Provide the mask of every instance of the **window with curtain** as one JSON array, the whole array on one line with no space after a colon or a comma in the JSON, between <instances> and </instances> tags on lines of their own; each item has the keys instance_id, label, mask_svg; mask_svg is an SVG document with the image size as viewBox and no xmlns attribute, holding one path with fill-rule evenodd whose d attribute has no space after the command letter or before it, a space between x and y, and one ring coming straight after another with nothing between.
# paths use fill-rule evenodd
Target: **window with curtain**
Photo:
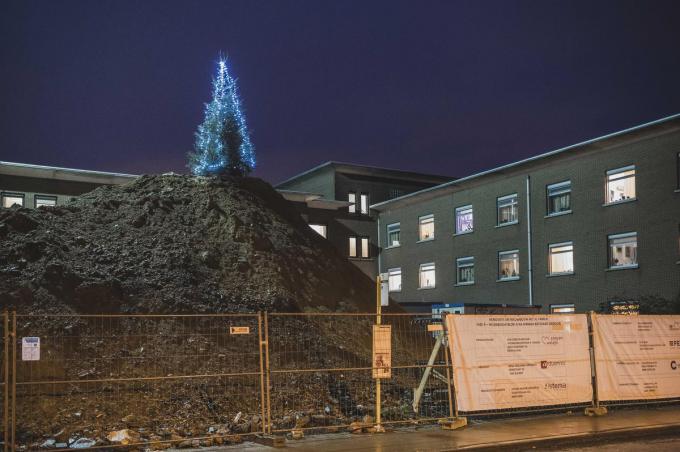
<instances>
[{"instance_id":1,"label":"window with curtain","mask_svg":"<svg viewBox=\"0 0 680 452\"><path fill-rule=\"evenodd\" d=\"M470 284L474 283L474 257L465 257L456 259L457 275L457 284Z\"/></svg>"},{"instance_id":2,"label":"window with curtain","mask_svg":"<svg viewBox=\"0 0 680 452\"><path fill-rule=\"evenodd\" d=\"M638 267L637 246L637 233L633 232L632 233L618 234L608 236L609 248L609 264L610 268Z\"/></svg>"},{"instance_id":3,"label":"window with curtain","mask_svg":"<svg viewBox=\"0 0 680 452\"><path fill-rule=\"evenodd\" d=\"M430 215L423 216L419 217L419 240L422 241L430 240L434 239L434 216L430 214Z\"/></svg>"},{"instance_id":4,"label":"window with curtain","mask_svg":"<svg viewBox=\"0 0 680 452\"><path fill-rule=\"evenodd\" d=\"M419 288L423 289L435 287L435 263L428 263L426 264L421 264L419 274Z\"/></svg>"},{"instance_id":5,"label":"window with curtain","mask_svg":"<svg viewBox=\"0 0 680 452\"><path fill-rule=\"evenodd\" d=\"M466 233L473 232L474 228L473 213L473 209L471 205L455 208L456 226L456 234L461 234Z\"/></svg>"},{"instance_id":6,"label":"window with curtain","mask_svg":"<svg viewBox=\"0 0 680 452\"><path fill-rule=\"evenodd\" d=\"M518 222L518 199L517 194L513 194L497 198L497 215L498 225L512 224Z\"/></svg>"},{"instance_id":7,"label":"window with curtain","mask_svg":"<svg viewBox=\"0 0 680 452\"><path fill-rule=\"evenodd\" d=\"M548 215L553 215L565 212L571 211L571 181L566 181L547 186Z\"/></svg>"},{"instance_id":8,"label":"window with curtain","mask_svg":"<svg viewBox=\"0 0 680 452\"><path fill-rule=\"evenodd\" d=\"M395 247L400 246L400 223L395 223L387 225L387 247Z\"/></svg>"},{"instance_id":9,"label":"window with curtain","mask_svg":"<svg viewBox=\"0 0 680 452\"><path fill-rule=\"evenodd\" d=\"M498 279L501 280L518 279L520 274L519 267L519 253L518 250L498 252L498 258L499 270Z\"/></svg>"},{"instance_id":10,"label":"window with curtain","mask_svg":"<svg viewBox=\"0 0 680 452\"><path fill-rule=\"evenodd\" d=\"M574 269L573 260L573 246L572 242L567 242L563 243L553 244L549 245L549 274L553 275L573 273Z\"/></svg>"},{"instance_id":11,"label":"window with curtain","mask_svg":"<svg viewBox=\"0 0 680 452\"><path fill-rule=\"evenodd\" d=\"M637 198L636 197L636 173L635 166L630 166L622 168L607 171L606 176L606 203L615 203Z\"/></svg>"},{"instance_id":12,"label":"window with curtain","mask_svg":"<svg viewBox=\"0 0 680 452\"><path fill-rule=\"evenodd\" d=\"M388 288L390 292L396 292L401 291L402 279L401 272L401 268L394 268L388 270Z\"/></svg>"}]
</instances>

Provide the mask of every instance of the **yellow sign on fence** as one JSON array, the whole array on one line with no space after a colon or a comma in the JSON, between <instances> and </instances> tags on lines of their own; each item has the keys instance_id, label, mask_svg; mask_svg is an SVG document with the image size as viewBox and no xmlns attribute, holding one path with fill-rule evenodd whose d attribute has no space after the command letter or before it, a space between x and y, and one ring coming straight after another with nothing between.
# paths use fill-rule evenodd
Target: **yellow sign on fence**
<instances>
[{"instance_id":1,"label":"yellow sign on fence","mask_svg":"<svg viewBox=\"0 0 680 452\"><path fill-rule=\"evenodd\" d=\"M387 379L391 378L391 325L373 325L373 365L372 374L373 378Z\"/></svg>"},{"instance_id":2,"label":"yellow sign on fence","mask_svg":"<svg viewBox=\"0 0 680 452\"><path fill-rule=\"evenodd\" d=\"M230 329L230 335L246 334L250 334L250 328L247 326L231 326Z\"/></svg>"}]
</instances>

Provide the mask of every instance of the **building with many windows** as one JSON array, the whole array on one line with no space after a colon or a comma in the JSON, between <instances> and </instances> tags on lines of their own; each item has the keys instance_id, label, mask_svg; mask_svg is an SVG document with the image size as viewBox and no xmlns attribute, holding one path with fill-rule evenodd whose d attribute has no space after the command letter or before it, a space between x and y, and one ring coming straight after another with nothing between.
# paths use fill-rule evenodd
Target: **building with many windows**
<instances>
[{"instance_id":1,"label":"building with many windows","mask_svg":"<svg viewBox=\"0 0 680 452\"><path fill-rule=\"evenodd\" d=\"M370 208L370 203L378 203L450 181L453 177L441 176L330 161L294 176L276 185L276 189L287 199L293 202L307 223L334 244L340 252L372 278L377 275L378 233L375 221L376 217Z\"/></svg>"},{"instance_id":2,"label":"building with many windows","mask_svg":"<svg viewBox=\"0 0 680 452\"><path fill-rule=\"evenodd\" d=\"M377 214L380 242L379 272L388 274L390 296L409 309L428 310L433 303L494 303L542 305L547 312L582 312L627 300L634 301L646 296L673 299L680 293L680 114L571 146L403 196L370 205Z\"/></svg>"}]
</instances>

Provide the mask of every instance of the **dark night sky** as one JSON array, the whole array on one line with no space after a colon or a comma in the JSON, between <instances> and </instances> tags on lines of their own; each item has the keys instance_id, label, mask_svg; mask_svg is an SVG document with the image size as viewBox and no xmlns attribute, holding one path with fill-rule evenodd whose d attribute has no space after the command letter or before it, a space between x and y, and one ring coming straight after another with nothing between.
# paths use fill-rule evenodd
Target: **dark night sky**
<instances>
[{"instance_id":1,"label":"dark night sky","mask_svg":"<svg viewBox=\"0 0 680 452\"><path fill-rule=\"evenodd\" d=\"M274 183L328 159L460 176L680 112L680 1L586 2L370 1L51 1L3 0L0 9L0 160L135 173L185 171L185 153L192 148L194 130L201 121L203 105L210 98L210 82L218 52L227 53L233 75L237 76L259 162L256 174Z\"/></svg>"}]
</instances>

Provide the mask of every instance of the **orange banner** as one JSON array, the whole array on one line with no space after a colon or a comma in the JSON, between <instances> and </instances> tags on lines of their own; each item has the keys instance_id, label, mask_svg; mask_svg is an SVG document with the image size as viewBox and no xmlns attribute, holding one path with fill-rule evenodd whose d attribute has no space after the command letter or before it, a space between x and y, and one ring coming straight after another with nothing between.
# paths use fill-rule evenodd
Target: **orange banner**
<instances>
[{"instance_id":1,"label":"orange banner","mask_svg":"<svg viewBox=\"0 0 680 452\"><path fill-rule=\"evenodd\" d=\"M660 315L629 316L619 315L597 315L593 314L593 330L598 396L601 401L657 399L680 397L680 316Z\"/></svg>"},{"instance_id":2,"label":"orange banner","mask_svg":"<svg viewBox=\"0 0 680 452\"><path fill-rule=\"evenodd\" d=\"M446 316L454 374L454 380L458 409L463 412L581 403L592 401L592 387L587 319L584 314L572 315L450 315Z\"/></svg>"}]
</instances>

